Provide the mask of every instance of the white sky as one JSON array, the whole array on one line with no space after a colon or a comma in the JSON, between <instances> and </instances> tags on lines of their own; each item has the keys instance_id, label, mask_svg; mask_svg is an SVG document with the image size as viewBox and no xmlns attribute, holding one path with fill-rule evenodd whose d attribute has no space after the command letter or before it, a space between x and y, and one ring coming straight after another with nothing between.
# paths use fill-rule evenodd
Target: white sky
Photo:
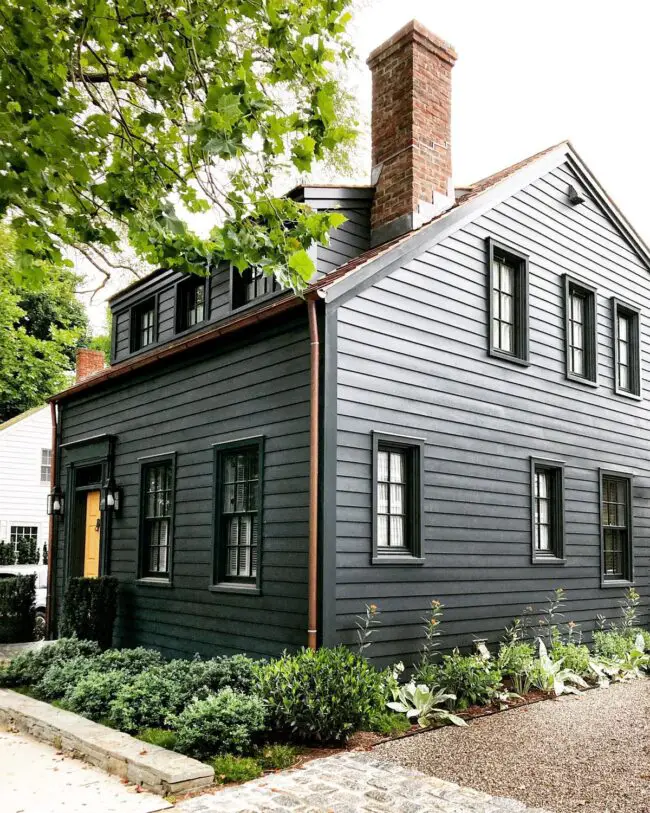
<instances>
[{"instance_id":1,"label":"white sky","mask_svg":"<svg viewBox=\"0 0 650 813\"><path fill-rule=\"evenodd\" d=\"M452 131L454 181L457 186L477 180L567 137L641 236L650 242L650 226L647 198L650 187L650 161L648 155L650 113L648 86L650 78L650 49L648 41L650 6L641 0L563 0L445 0L361 0L362 6L353 23L352 33L362 64L355 93L359 96L361 110L369 120L370 76L364 62L369 52L414 17L453 45L459 56L453 72ZM100 297L89 310L94 327L101 330L105 306ZM365 163L363 170L369 172L368 134L363 139Z\"/></svg>"}]
</instances>

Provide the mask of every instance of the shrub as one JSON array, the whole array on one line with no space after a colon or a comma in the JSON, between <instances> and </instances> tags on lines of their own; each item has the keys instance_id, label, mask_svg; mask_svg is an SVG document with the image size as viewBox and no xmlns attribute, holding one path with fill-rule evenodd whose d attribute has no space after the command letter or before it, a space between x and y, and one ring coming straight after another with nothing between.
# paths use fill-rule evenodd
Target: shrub
<instances>
[{"instance_id":1,"label":"shrub","mask_svg":"<svg viewBox=\"0 0 650 813\"><path fill-rule=\"evenodd\" d=\"M532 643L515 641L501 644L496 661L497 668L501 671L502 675L513 678L522 675L530 668L535 657L535 650Z\"/></svg>"},{"instance_id":2,"label":"shrub","mask_svg":"<svg viewBox=\"0 0 650 813\"><path fill-rule=\"evenodd\" d=\"M254 759L249 757L239 757L228 754L216 757L212 762L215 772L215 783L222 784L233 782L245 782L259 777L262 773L262 768L258 762Z\"/></svg>"},{"instance_id":3,"label":"shrub","mask_svg":"<svg viewBox=\"0 0 650 813\"><path fill-rule=\"evenodd\" d=\"M2 674L0 680L1 685L9 686L26 685L34 685L41 681L49 667L55 663L65 661L81 656L89 657L98 654L99 650L96 642L62 638L54 644L46 645L35 651L22 653L12 660L7 668Z\"/></svg>"},{"instance_id":4,"label":"shrub","mask_svg":"<svg viewBox=\"0 0 650 813\"><path fill-rule=\"evenodd\" d=\"M29 574L0 580L0 642L11 643L28 642L34 640L35 612L35 574Z\"/></svg>"},{"instance_id":5,"label":"shrub","mask_svg":"<svg viewBox=\"0 0 650 813\"><path fill-rule=\"evenodd\" d=\"M257 663L243 654L229 657L220 657L208 660L195 659L191 661L183 660L170 661L162 666L163 674L176 684L183 704L196 697L201 698L219 692L222 688L230 687L243 694L250 693L257 679Z\"/></svg>"},{"instance_id":6,"label":"shrub","mask_svg":"<svg viewBox=\"0 0 650 813\"><path fill-rule=\"evenodd\" d=\"M427 661L423 661L414 670L413 676L416 683L426 685L430 687L437 687L440 683L440 664Z\"/></svg>"},{"instance_id":7,"label":"shrub","mask_svg":"<svg viewBox=\"0 0 650 813\"><path fill-rule=\"evenodd\" d=\"M98 578L77 577L70 579L63 602L62 623L62 634L84 640L96 641L103 651L111 645L117 606L117 596L118 582L115 577L103 576Z\"/></svg>"},{"instance_id":8,"label":"shrub","mask_svg":"<svg viewBox=\"0 0 650 813\"><path fill-rule=\"evenodd\" d=\"M226 752L238 755L245 754L250 751L256 737L265 728L265 714L264 703L259 697L243 695L228 687L215 695L195 700L181 712L174 724L178 735L177 747L179 751L201 759Z\"/></svg>"},{"instance_id":9,"label":"shrub","mask_svg":"<svg viewBox=\"0 0 650 813\"><path fill-rule=\"evenodd\" d=\"M167 729L157 728L149 728L143 730L137 734L137 738L149 744L156 745L169 750L175 750L177 742L177 734L173 731Z\"/></svg>"},{"instance_id":10,"label":"shrub","mask_svg":"<svg viewBox=\"0 0 650 813\"><path fill-rule=\"evenodd\" d=\"M628 637L618 632L614 631L607 632L603 631L596 631L593 636L595 652L600 656L605 658L622 660L625 659L633 643Z\"/></svg>"},{"instance_id":11,"label":"shrub","mask_svg":"<svg viewBox=\"0 0 650 813\"><path fill-rule=\"evenodd\" d=\"M111 705L120 691L128 677L126 673L118 670L112 671L91 671L81 678L66 694L63 699L64 706L87 718L98 721L108 717Z\"/></svg>"},{"instance_id":12,"label":"shrub","mask_svg":"<svg viewBox=\"0 0 650 813\"><path fill-rule=\"evenodd\" d=\"M304 649L294 655L286 655L260 668L260 692L266 703L270 726L278 733L302 741L345 741L351 733L367 725L373 713L384 704L382 676L363 659L341 646L333 649L322 648L318 650Z\"/></svg>"},{"instance_id":13,"label":"shrub","mask_svg":"<svg viewBox=\"0 0 650 813\"><path fill-rule=\"evenodd\" d=\"M299 750L290 745L284 744L274 744L264 747L258 759L264 770L281 770L286 769L295 764L299 755Z\"/></svg>"},{"instance_id":14,"label":"shrub","mask_svg":"<svg viewBox=\"0 0 650 813\"><path fill-rule=\"evenodd\" d=\"M98 671L105 669L109 671L121 670L130 676L136 676L142 672L160 665L162 661L162 657L158 651L140 647L129 649L110 649L102 652L95 662Z\"/></svg>"},{"instance_id":15,"label":"shrub","mask_svg":"<svg viewBox=\"0 0 650 813\"><path fill-rule=\"evenodd\" d=\"M502 681L502 675L499 669L490 661L486 661L479 655L462 655L456 648L451 654L443 656L438 675L438 682L441 689L445 692L456 696L453 707L463 709L475 704L484 705L490 702Z\"/></svg>"},{"instance_id":16,"label":"shrub","mask_svg":"<svg viewBox=\"0 0 650 813\"><path fill-rule=\"evenodd\" d=\"M587 646L568 643L566 644L556 641L553 645L550 655L553 661L557 661L562 660L562 667L576 674L583 676L590 672L589 663L590 665L591 655Z\"/></svg>"},{"instance_id":17,"label":"shrub","mask_svg":"<svg viewBox=\"0 0 650 813\"><path fill-rule=\"evenodd\" d=\"M108 716L113 725L123 731L132 733L141 729L165 727L170 719L178 713L182 707L183 703L178 684L165 670L165 665L141 672L130 682L123 683L110 707Z\"/></svg>"},{"instance_id":18,"label":"shrub","mask_svg":"<svg viewBox=\"0 0 650 813\"><path fill-rule=\"evenodd\" d=\"M77 656L67 660L59 660L51 664L40 681L36 684L35 691L38 696L46 700L50 700L62 698L67 693L84 677L93 670L95 661L92 657Z\"/></svg>"},{"instance_id":19,"label":"shrub","mask_svg":"<svg viewBox=\"0 0 650 813\"><path fill-rule=\"evenodd\" d=\"M377 711L371 717L369 723L369 729L374 732L386 736L396 736L405 733L411 729L411 724L408 718L402 714L397 713L390 711Z\"/></svg>"}]
</instances>

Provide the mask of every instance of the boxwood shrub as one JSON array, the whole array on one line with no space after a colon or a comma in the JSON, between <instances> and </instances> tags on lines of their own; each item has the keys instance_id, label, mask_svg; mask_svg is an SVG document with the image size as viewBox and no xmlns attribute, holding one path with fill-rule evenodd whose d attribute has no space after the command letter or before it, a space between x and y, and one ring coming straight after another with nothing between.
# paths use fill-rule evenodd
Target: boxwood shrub
<instances>
[{"instance_id":1,"label":"boxwood shrub","mask_svg":"<svg viewBox=\"0 0 650 813\"><path fill-rule=\"evenodd\" d=\"M269 727L277 734L300 741L343 742L352 733L367 725L376 709L383 707L382 676L368 662L343 646L331 649L324 648L316 650L304 649L293 655L286 655L259 668L259 691L266 704Z\"/></svg>"},{"instance_id":2,"label":"boxwood shrub","mask_svg":"<svg viewBox=\"0 0 650 813\"><path fill-rule=\"evenodd\" d=\"M0 643L12 643L29 642L34 640L35 612L35 574L28 574L0 580Z\"/></svg>"},{"instance_id":3,"label":"boxwood shrub","mask_svg":"<svg viewBox=\"0 0 650 813\"><path fill-rule=\"evenodd\" d=\"M120 670L111 671L90 671L77 682L65 695L63 699L63 706L95 721L106 720L109 716L111 705L128 679L128 674Z\"/></svg>"},{"instance_id":4,"label":"boxwood shrub","mask_svg":"<svg viewBox=\"0 0 650 813\"><path fill-rule=\"evenodd\" d=\"M205 759L213 755L226 753L238 755L245 755L250 753L256 740L265 727L265 709L263 701L255 695L246 695L236 692L232 688L228 687L214 695L192 701L181 713L173 723L177 734L176 750L200 759Z\"/></svg>"},{"instance_id":5,"label":"boxwood shrub","mask_svg":"<svg viewBox=\"0 0 650 813\"><path fill-rule=\"evenodd\" d=\"M111 576L103 576L98 578L76 577L70 579L65 594L62 613L62 635L97 642L103 651L111 646L117 606L118 579Z\"/></svg>"},{"instance_id":6,"label":"boxwood shrub","mask_svg":"<svg viewBox=\"0 0 650 813\"><path fill-rule=\"evenodd\" d=\"M91 657L99 654L99 648L96 642L80 640L74 638L68 639L63 638L53 644L44 645L37 650L24 652L15 657L6 668L0 670L0 685L7 686L34 685L40 682L50 666L55 663L67 661L78 656Z\"/></svg>"},{"instance_id":7,"label":"boxwood shrub","mask_svg":"<svg viewBox=\"0 0 650 813\"><path fill-rule=\"evenodd\" d=\"M129 682L123 682L110 706L108 717L112 725L121 730L132 733L141 729L166 727L169 720L181 710L185 697L177 682L165 670L165 665L143 671Z\"/></svg>"}]
</instances>

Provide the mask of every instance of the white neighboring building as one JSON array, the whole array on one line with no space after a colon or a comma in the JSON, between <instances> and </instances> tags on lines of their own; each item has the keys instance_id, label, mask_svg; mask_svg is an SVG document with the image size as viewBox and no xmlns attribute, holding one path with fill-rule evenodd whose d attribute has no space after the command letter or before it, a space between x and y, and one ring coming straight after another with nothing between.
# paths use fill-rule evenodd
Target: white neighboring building
<instances>
[{"instance_id":1,"label":"white neighboring building","mask_svg":"<svg viewBox=\"0 0 650 813\"><path fill-rule=\"evenodd\" d=\"M47 513L47 498L50 488L51 454L51 419L49 405L29 410L0 425L0 541L14 542L20 537L36 538L38 550L42 552L43 542L49 542L49 525Z\"/></svg>"}]
</instances>

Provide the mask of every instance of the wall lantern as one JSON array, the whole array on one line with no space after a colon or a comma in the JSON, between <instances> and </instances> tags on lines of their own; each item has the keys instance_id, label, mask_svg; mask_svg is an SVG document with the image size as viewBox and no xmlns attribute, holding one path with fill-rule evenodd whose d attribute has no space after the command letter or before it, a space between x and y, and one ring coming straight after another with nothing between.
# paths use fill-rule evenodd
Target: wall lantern
<instances>
[{"instance_id":1,"label":"wall lantern","mask_svg":"<svg viewBox=\"0 0 650 813\"><path fill-rule=\"evenodd\" d=\"M121 501L121 490L115 484L114 480L110 478L102 489L100 503L100 511L111 511L118 513L120 509Z\"/></svg>"},{"instance_id":2,"label":"wall lantern","mask_svg":"<svg viewBox=\"0 0 650 813\"><path fill-rule=\"evenodd\" d=\"M47 514L50 516L62 516L64 512L64 499L63 494L58 487L51 491L47 498Z\"/></svg>"}]
</instances>

